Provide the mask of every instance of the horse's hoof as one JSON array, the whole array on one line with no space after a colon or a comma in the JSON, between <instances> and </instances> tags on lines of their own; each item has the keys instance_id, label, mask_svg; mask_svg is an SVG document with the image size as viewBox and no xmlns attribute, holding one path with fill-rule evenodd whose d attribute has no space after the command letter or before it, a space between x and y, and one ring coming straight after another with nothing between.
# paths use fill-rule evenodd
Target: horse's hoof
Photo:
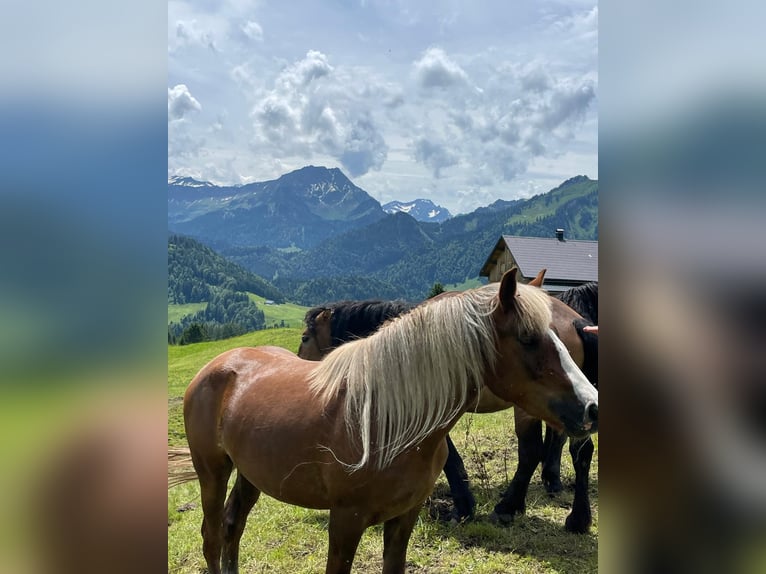
<instances>
[{"instance_id":1,"label":"horse's hoof","mask_svg":"<svg viewBox=\"0 0 766 574\"><path fill-rule=\"evenodd\" d=\"M543 480L543 484L547 493L551 496L562 491L563 490L563 486L560 480L553 480L551 481Z\"/></svg>"},{"instance_id":2,"label":"horse's hoof","mask_svg":"<svg viewBox=\"0 0 766 574\"><path fill-rule=\"evenodd\" d=\"M515 516L515 514L500 513L493 511L489 517L491 523L503 526L508 526L512 524Z\"/></svg>"},{"instance_id":3,"label":"horse's hoof","mask_svg":"<svg viewBox=\"0 0 766 574\"><path fill-rule=\"evenodd\" d=\"M475 517L474 513L464 514L460 512L456 509L453 509L450 521L450 523L455 525L464 524L473 521Z\"/></svg>"},{"instance_id":4,"label":"horse's hoof","mask_svg":"<svg viewBox=\"0 0 766 574\"><path fill-rule=\"evenodd\" d=\"M580 517L571 514L566 517L565 526L566 531L577 534L584 534L588 533L592 521L590 516Z\"/></svg>"},{"instance_id":5,"label":"horse's hoof","mask_svg":"<svg viewBox=\"0 0 766 574\"><path fill-rule=\"evenodd\" d=\"M472 496L470 499L458 498L453 499L454 505L452 511L452 518L458 522L461 523L469 521L474 518L476 503Z\"/></svg>"}]
</instances>

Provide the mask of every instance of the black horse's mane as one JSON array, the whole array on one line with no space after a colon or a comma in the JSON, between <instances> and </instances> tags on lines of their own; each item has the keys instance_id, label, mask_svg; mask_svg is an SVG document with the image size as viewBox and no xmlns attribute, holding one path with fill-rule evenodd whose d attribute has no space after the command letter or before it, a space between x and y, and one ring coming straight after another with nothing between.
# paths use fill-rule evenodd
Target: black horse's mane
<instances>
[{"instance_id":1,"label":"black horse's mane","mask_svg":"<svg viewBox=\"0 0 766 574\"><path fill-rule=\"evenodd\" d=\"M580 314L584 318L575 321L574 325L583 343L585 360L582 369L583 373L594 386L598 389L598 336L591 333L587 333L582 330L585 325L598 325L598 282L589 282L563 292L552 295L560 300Z\"/></svg>"},{"instance_id":2,"label":"black horse's mane","mask_svg":"<svg viewBox=\"0 0 766 574\"><path fill-rule=\"evenodd\" d=\"M598 325L598 282L589 282L582 285L575 287L563 292L553 294L554 297L560 300L576 311L592 324Z\"/></svg>"},{"instance_id":3,"label":"black horse's mane","mask_svg":"<svg viewBox=\"0 0 766 574\"><path fill-rule=\"evenodd\" d=\"M414 304L401 301L367 300L363 301L341 301L313 308L306 313L305 322L309 328L313 328L315 320L318 314L327 309L332 310L331 327L332 346L338 346L353 339L366 337L374 332L385 322L409 311L414 308Z\"/></svg>"}]
</instances>

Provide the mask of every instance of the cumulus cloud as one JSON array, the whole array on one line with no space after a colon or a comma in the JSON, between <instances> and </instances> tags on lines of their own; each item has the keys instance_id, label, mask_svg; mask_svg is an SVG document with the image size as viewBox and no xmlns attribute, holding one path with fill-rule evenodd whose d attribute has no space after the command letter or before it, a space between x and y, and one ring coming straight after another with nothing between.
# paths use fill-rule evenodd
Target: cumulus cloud
<instances>
[{"instance_id":1,"label":"cumulus cloud","mask_svg":"<svg viewBox=\"0 0 766 574\"><path fill-rule=\"evenodd\" d=\"M569 80L561 83L553 90L540 123L543 128L552 130L564 123L580 120L595 98L595 88L590 79L578 82Z\"/></svg>"},{"instance_id":2,"label":"cumulus cloud","mask_svg":"<svg viewBox=\"0 0 766 574\"><path fill-rule=\"evenodd\" d=\"M286 68L280 75L277 81L278 87L287 91L306 86L313 81L328 75L333 71L332 66L328 63L327 58L323 53L313 50L309 50L305 58Z\"/></svg>"},{"instance_id":3,"label":"cumulus cloud","mask_svg":"<svg viewBox=\"0 0 766 574\"><path fill-rule=\"evenodd\" d=\"M528 164L536 158L553 156L570 140L595 100L595 83L590 79L556 75L542 61L531 64L495 64L486 80L486 89L443 93L437 98L431 97L429 111L418 119L420 133L412 136L409 143L412 158L432 171L434 177L442 177L445 168L456 165L471 166L470 183L474 186L491 185L498 181L511 181L525 173Z\"/></svg>"},{"instance_id":4,"label":"cumulus cloud","mask_svg":"<svg viewBox=\"0 0 766 574\"><path fill-rule=\"evenodd\" d=\"M178 84L172 88L168 88L168 121L175 121L183 119L189 112L200 111L202 108L201 104L194 98L185 84Z\"/></svg>"},{"instance_id":5,"label":"cumulus cloud","mask_svg":"<svg viewBox=\"0 0 766 574\"><path fill-rule=\"evenodd\" d=\"M352 176L360 176L373 169L380 170L387 156L388 148L382 136L369 117L363 117L355 120L344 143L344 148L340 158L342 164Z\"/></svg>"},{"instance_id":6,"label":"cumulus cloud","mask_svg":"<svg viewBox=\"0 0 766 574\"><path fill-rule=\"evenodd\" d=\"M382 101L390 91L372 89L355 74L339 72L331 65L326 55L311 49L304 58L284 68L274 81L273 88L263 93L253 107L251 115L256 133L252 144L253 148L276 156L303 157L308 161L316 154L333 157L353 176L363 175L371 170L380 170L387 156L388 147L371 109Z\"/></svg>"},{"instance_id":7,"label":"cumulus cloud","mask_svg":"<svg viewBox=\"0 0 766 574\"><path fill-rule=\"evenodd\" d=\"M420 59L414 62L413 67L413 75L415 80L419 86L426 89L433 88L447 88L456 85L465 84L469 81L466 73L458 64L451 60L443 50L439 48L433 47L427 50Z\"/></svg>"}]
</instances>

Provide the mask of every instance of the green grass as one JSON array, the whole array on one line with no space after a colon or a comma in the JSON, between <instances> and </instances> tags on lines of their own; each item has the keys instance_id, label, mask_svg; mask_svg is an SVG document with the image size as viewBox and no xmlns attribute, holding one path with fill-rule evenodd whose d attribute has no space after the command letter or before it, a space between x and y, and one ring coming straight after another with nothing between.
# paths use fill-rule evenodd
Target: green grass
<instances>
[{"instance_id":1,"label":"green grass","mask_svg":"<svg viewBox=\"0 0 766 574\"><path fill-rule=\"evenodd\" d=\"M443 474L437 481L433 495L424 507L411 539L408 552L408 573L437 574L470 572L480 574L510 573L545 574L556 573L575 574L596 572L598 568L598 449L594 454L590 478L594 524L589 535L575 535L564 532L563 525L572 503L574 474L567 448L562 459L562 480L566 489L553 498L549 497L541 484L538 469L529 488L526 514L518 518L511 527L501 527L489 522L488 517L516 468L516 448L512 410L488 415L465 415L450 434L464 460L478 504L476 522L458 526L442 523L431 517L448 501L448 486ZM327 552L328 512L290 506L263 495L250 515L241 543L240 572L273 574L314 573L323 571ZM180 400L186 386L198 369L222 351L239 346L274 344L293 350L298 348L300 329L271 329L228 340L178 347L168 347L169 444L185 445ZM198 484L194 482L170 489L168 500L168 573L197 574L205 570L199 530L202 518ZM359 546L353 569L355 573L380 573L382 565L382 528L377 526L367 530Z\"/></svg>"},{"instance_id":2,"label":"green grass","mask_svg":"<svg viewBox=\"0 0 766 574\"><path fill-rule=\"evenodd\" d=\"M258 306L264 313L266 325L270 327L276 324L281 326L283 320L284 326L294 328L303 328L303 319L308 308L303 306L290 303L270 305L265 304L266 299L252 293L248 293L249 298L258 305ZM203 302L178 305L174 304L168 304L168 323L174 322L178 323L184 316L191 315L205 308L207 303Z\"/></svg>"},{"instance_id":3,"label":"green grass","mask_svg":"<svg viewBox=\"0 0 766 574\"><path fill-rule=\"evenodd\" d=\"M168 304L168 324L172 322L178 323L184 316L191 315L206 308L207 303L203 302L201 303L177 304Z\"/></svg>"},{"instance_id":4,"label":"green grass","mask_svg":"<svg viewBox=\"0 0 766 574\"><path fill-rule=\"evenodd\" d=\"M303 329L303 320L306 312L309 308L291 303L287 303L276 305L266 305L264 298L248 292L249 298L256 303L264 313L267 327L275 324L280 325L283 320L286 327L297 328Z\"/></svg>"}]
</instances>

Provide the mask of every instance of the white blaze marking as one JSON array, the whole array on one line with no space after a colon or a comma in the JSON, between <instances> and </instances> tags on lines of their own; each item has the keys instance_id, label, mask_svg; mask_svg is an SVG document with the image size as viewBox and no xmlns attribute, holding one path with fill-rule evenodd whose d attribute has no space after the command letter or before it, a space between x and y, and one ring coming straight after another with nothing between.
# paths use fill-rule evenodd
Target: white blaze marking
<instances>
[{"instance_id":1,"label":"white blaze marking","mask_svg":"<svg viewBox=\"0 0 766 574\"><path fill-rule=\"evenodd\" d=\"M576 397L581 401L584 406L594 402L598 407L598 393L594 386L591 384L573 360L567 349L552 329L549 329L549 333L558 351L562 367L567 376L571 380Z\"/></svg>"}]
</instances>

